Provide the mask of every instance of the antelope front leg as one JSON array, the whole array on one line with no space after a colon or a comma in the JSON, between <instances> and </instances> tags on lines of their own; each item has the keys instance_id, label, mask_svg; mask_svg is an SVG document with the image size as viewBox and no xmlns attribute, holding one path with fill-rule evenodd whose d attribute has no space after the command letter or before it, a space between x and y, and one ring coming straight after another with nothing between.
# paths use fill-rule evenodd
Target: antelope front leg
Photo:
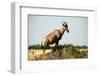
<instances>
[{"instance_id":1,"label":"antelope front leg","mask_svg":"<svg viewBox=\"0 0 100 76\"><path fill-rule=\"evenodd\" d=\"M58 58L58 43L60 42L56 42L55 46L56 48L56 54Z\"/></svg>"}]
</instances>

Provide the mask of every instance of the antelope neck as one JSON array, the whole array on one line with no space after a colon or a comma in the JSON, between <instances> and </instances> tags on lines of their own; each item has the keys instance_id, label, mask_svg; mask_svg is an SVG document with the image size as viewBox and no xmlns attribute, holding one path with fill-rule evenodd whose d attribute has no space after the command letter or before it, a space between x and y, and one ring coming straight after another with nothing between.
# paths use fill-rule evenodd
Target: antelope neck
<instances>
[{"instance_id":1,"label":"antelope neck","mask_svg":"<svg viewBox=\"0 0 100 76\"><path fill-rule=\"evenodd\" d=\"M60 33L63 35L65 31L65 28L62 27L60 30Z\"/></svg>"}]
</instances>

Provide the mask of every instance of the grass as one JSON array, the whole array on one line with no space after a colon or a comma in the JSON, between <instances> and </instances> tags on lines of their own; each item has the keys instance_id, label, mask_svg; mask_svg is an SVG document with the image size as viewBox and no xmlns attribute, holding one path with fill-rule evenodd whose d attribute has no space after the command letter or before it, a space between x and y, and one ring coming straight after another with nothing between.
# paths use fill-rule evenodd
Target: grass
<instances>
[{"instance_id":1,"label":"grass","mask_svg":"<svg viewBox=\"0 0 100 76\"><path fill-rule=\"evenodd\" d=\"M47 60L60 59L75 59L84 58L88 58L88 51L88 47L86 46L78 46L80 45L75 46L71 44L67 44L69 45L59 45L57 51L57 52L56 54L55 46L48 46L47 49L51 49L52 51L52 52L45 55L46 56L42 55L36 56L34 57L33 55L33 59L29 57L28 56L28 60ZM37 44L38 45L33 45L28 47L29 50L33 49L34 51L34 49L37 50L42 50L42 47L41 46ZM83 50L83 51L80 51L80 49L84 49ZM86 48L87 50L87 51L84 51Z\"/></svg>"}]
</instances>

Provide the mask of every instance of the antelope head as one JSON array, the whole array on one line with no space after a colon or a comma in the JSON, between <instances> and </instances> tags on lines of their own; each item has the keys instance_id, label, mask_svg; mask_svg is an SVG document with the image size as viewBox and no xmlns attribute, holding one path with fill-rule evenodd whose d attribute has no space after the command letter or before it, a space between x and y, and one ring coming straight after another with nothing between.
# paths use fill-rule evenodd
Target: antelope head
<instances>
[{"instance_id":1,"label":"antelope head","mask_svg":"<svg viewBox=\"0 0 100 76\"><path fill-rule=\"evenodd\" d=\"M69 34L69 31L67 23L66 23L64 20L62 24L65 29L65 32L66 30Z\"/></svg>"}]
</instances>

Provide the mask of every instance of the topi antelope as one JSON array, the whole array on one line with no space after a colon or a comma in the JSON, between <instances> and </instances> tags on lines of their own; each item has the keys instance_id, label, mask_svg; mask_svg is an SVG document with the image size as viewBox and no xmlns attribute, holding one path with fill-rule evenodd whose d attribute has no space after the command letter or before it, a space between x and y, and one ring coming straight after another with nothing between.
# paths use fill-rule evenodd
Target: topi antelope
<instances>
[{"instance_id":1,"label":"topi antelope","mask_svg":"<svg viewBox=\"0 0 100 76\"><path fill-rule=\"evenodd\" d=\"M57 47L59 43L59 39L60 41L65 31L69 32L68 26L66 22L64 22L62 23L63 27L59 29L56 29L50 33L48 35L44 36L41 42L41 46L43 50L43 55L45 55L46 47L50 45L55 44L56 50L56 54L57 52Z\"/></svg>"}]
</instances>

